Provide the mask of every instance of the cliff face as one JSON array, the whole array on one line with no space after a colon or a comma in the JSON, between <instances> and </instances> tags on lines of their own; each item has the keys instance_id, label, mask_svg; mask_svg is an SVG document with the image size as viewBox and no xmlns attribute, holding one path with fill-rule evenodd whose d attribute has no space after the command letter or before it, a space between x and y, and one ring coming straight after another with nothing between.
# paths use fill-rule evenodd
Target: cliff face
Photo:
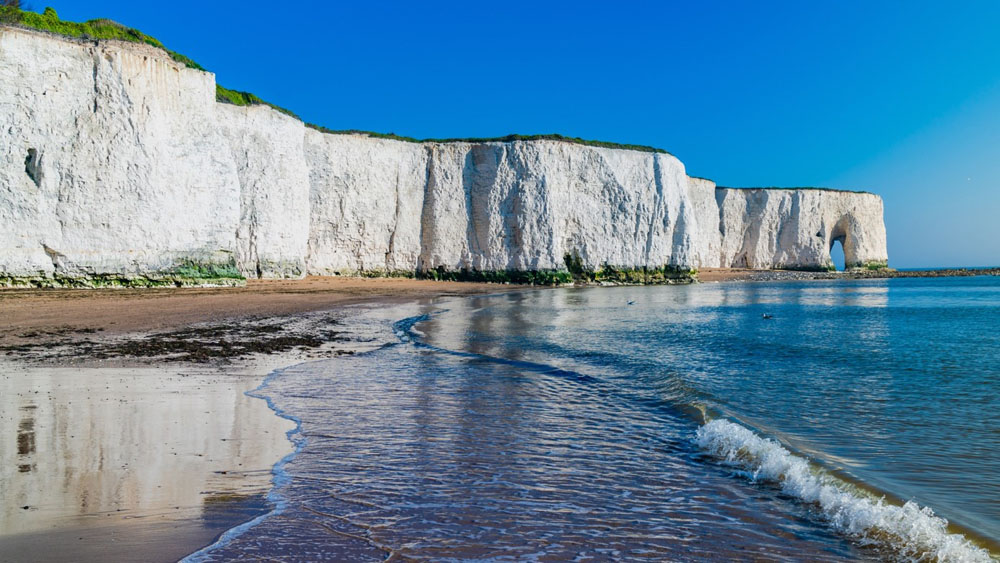
<instances>
[{"instance_id":1,"label":"cliff face","mask_svg":"<svg viewBox=\"0 0 1000 563\"><path fill-rule=\"evenodd\" d=\"M833 267L830 250L836 240L842 243L847 267L871 267L888 265L882 199L873 194L809 189L790 190L778 189L731 189L719 188L716 193L719 207L722 242L721 266L727 267L762 268L800 268Z\"/></svg>"},{"instance_id":2,"label":"cliff face","mask_svg":"<svg viewBox=\"0 0 1000 563\"><path fill-rule=\"evenodd\" d=\"M308 218L309 232L307 261L309 273L323 275L364 271L376 273L413 272L420 254L422 226L421 221L428 166L427 150L420 144L350 135L328 135L308 128L305 137L305 154L308 165L310 188L309 194L310 210L304 217Z\"/></svg>"},{"instance_id":3,"label":"cliff face","mask_svg":"<svg viewBox=\"0 0 1000 563\"><path fill-rule=\"evenodd\" d=\"M183 69L155 49L107 42L96 44L61 40L40 34L2 29L0 33L0 252L0 276L35 277L77 277L108 273L139 275L150 272L169 272L189 263L231 264L240 187L232 157L216 123L213 76Z\"/></svg>"},{"instance_id":4,"label":"cliff face","mask_svg":"<svg viewBox=\"0 0 1000 563\"><path fill-rule=\"evenodd\" d=\"M256 278L297 277L306 272L306 252L310 229L309 221L310 205L309 197L310 179L304 152L305 127L302 122L263 106L240 107L226 104L214 104L218 128L228 142L229 153L221 155L231 157L237 171L238 181L239 220L235 230L235 250L236 262L243 276Z\"/></svg>"},{"instance_id":5,"label":"cliff face","mask_svg":"<svg viewBox=\"0 0 1000 563\"><path fill-rule=\"evenodd\" d=\"M886 261L881 199L874 195L807 190L717 190L712 182L688 177L682 163L668 154L604 148L554 141L414 143L352 135L323 134L265 106L239 107L215 103L214 75L180 66L153 47L110 41L86 42L0 26L0 250L0 283L43 283L99 277L166 279L193 277L272 277L365 272L387 274L434 270L521 271L565 269L567 255L578 268L745 267L827 267L831 241L841 239L851 265Z\"/></svg>"},{"instance_id":6,"label":"cliff face","mask_svg":"<svg viewBox=\"0 0 1000 563\"><path fill-rule=\"evenodd\" d=\"M680 162L670 155L590 147L554 141L526 141L478 143L411 143L352 135L329 135L309 130L306 135L306 158L310 172L312 212L308 264L310 273L325 274L362 271L471 270L487 271L564 269L567 255L579 260L583 268L654 266L716 266L719 246L718 215L712 183L688 179Z\"/></svg>"},{"instance_id":7,"label":"cliff face","mask_svg":"<svg viewBox=\"0 0 1000 563\"><path fill-rule=\"evenodd\" d=\"M537 270L565 268L566 255L578 260L585 269L596 269L606 265L626 267L675 265L698 266L705 257L700 240L688 235L688 230L699 223L688 197L688 178L681 163L671 155L591 147L552 141L519 141L504 143L448 143L427 145L429 157L427 190L423 213L423 241L418 269Z\"/></svg>"}]
</instances>

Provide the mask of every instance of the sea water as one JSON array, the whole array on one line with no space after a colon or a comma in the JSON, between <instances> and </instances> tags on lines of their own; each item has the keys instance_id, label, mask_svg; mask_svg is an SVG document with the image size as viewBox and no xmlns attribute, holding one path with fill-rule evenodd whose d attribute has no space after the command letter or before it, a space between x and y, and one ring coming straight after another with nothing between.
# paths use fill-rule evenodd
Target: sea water
<instances>
[{"instance_id":1,"label":"sea water","mask_svg":"<svg viewBox=\"0 0 1000 563\"><path fill-rule=\"evenodd\" d=\"M261 390L278 412L297 421L299 452L280 466L274 514L234 531L193 559L210 560L241 556L367 560L395 557L440 560L711 560L764 558L770 560L990 560L1000 527L1000 278L977 277L848 281L702 284L687 286L554 289L455 299L363 313L371 338L384 338L385 345L356 356L295 366L273 375Z\"/></svg>"}]
</instances>

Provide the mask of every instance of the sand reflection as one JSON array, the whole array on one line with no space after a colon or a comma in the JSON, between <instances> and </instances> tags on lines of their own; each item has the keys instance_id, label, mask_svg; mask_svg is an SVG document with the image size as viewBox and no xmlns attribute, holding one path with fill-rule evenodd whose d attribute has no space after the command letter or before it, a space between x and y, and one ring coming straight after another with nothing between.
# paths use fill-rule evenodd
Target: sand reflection
<instances>
[{"instance_id":1,"label":"sand reflection","mask_svg":"<svg viewBox=\"0 0 1000 563\"><path fill-rule=\"evenodd\" d=\"M259 384L260 378L152 368L134 369L23 368L0 364L0 529L0 546L17 545L14 536L93 526L123 525L128 520L191 522L211 513L219 503L264 493L269 487L271 466L292 449L285 436L292 423L274 415L263 401L243 394Z\"/></svg>"}]
</instances>

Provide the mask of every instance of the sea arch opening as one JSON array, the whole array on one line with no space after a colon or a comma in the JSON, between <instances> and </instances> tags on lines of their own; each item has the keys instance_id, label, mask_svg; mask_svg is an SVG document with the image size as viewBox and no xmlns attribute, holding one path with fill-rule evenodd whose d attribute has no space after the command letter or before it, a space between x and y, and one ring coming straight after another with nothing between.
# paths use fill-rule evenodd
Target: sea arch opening
<instances>
[{"instance_id":1,"label":"sea arch opening","mask_svg":"<svg viewBox=\"0 0 1000 563\"><path fill-rule=\"evenodd\" d=\"M857 263L855 252L850 235L855 227L855 223L850 215L844 215L834 226L829 237L829 252L832 263L837 270L844 270L848 267Z\"/></svg>"},{"instance_id":2,"label":"sea arch opening","mask_svg":"<svg viewBox=\"0 0 1000 563\"><path fill-rule=\"evenodd\" d=\"M837 271L844 271L846 268L846 260L843 245L843 239L835 239L831 243L830 254L833 266Z\"/></svg>"}]
</instances>

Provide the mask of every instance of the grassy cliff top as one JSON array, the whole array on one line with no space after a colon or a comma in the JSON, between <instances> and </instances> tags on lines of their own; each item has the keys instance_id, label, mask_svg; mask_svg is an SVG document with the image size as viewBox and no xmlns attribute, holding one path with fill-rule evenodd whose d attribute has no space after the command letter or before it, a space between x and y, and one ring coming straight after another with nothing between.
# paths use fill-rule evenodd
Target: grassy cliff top
<instances>
[{"instance_id":1,"label":"grassy cliff top","mask_svg":"<svg viewBox=\"0 0 1000 563\"><path fill-rule=\"evenodd\" d=\"M48 6L41 14L12 7L0 7L0 24L10 25L48 32L64 36L85 39L111 39L146 44L163 50L175 61L193 69L206 70L190 58L166 48L162 42L137 30L107 19L95 19L80 23L60 20L55 10ZM665 150L655 147L590 140L556 134L532 135L522 135L514 134L493 138L416 139L411 137L360 130L337 130L306 123L311 128L330 134L360 134L372 137L419 143L432 142L508 142L518 140L554 140L590 146L670 154ZM265 105L294 118L302 120L294 112L266 101L251 93L229 89L217 84L216 97L218 102L240 106Z\"/></svg>"},{"instance_id":2,"label":"grassy cliff top","mask_svg":"<svg viewBox=\"0 0 1000 563\"><path fill-rule=\"evenodd\" d=\"M41 14L12 7L0 7L0 24L9 25L52 33L62 36L90 40L118 40L149 45L161 49L175 61L189 68L205 71L206 69L187 56L168 49L161 41L138 30L108 19L96 19L83 22L75 22L60 20L54 8L48 7ZM251 93L231 90L217 84L216 89L216 101L238 105L267 105L285 114L298 118L293 112L265 101Z\"/></svg>"},{"instance_id":3,"label":"grassy cliff top","mask_svg":"<svg viewBox=\"0 0 1000 563\"><path fill-rule=\"evenodd\" d=\"M667 150L642 145L624 144L570 137L559 134L547 134L529 135L511 134L499 137L481 138L476 137L468 138L436 138L420 139L388 133L389 134L360 130L335 130L306 122L306 126L324 133L334 134L362 135L371 137L417 143L449 143L454 142L477 143L546 140L560 141L583 145L607 148L622 149L665 154L669 154Z\"/></svg>"},{"instance_id":4,"label":"grassy cliff top","mask_svg":"<svg viewBox=\"0 0 1000 563\"><path fill-rule=\"evenodd\" d=\"M186 56L167 49L160 41L133 28L128 27L108 19L95 19L80 23L60 20L55 10L48 6L41 14L12 7L0 6L0 23L48 32L64 36L85 39L111 39L146 44L162 49L174 60L190 68L206 70Z\"/></svg>"},{"instance_id":5,"label":"grassy cliff top","mask_svg":"<svg viewBox=\"0 0 1000 563\"><path fill-rule=\"evenodd\" d=\"M720 186L716 189L741 190L775 190L798 191L807 190L859 194L878 195L871 192L865 191L840 189L824 187L802 186L783 187L777 186L743 187Z\"/></svg>"}]
</instances>

